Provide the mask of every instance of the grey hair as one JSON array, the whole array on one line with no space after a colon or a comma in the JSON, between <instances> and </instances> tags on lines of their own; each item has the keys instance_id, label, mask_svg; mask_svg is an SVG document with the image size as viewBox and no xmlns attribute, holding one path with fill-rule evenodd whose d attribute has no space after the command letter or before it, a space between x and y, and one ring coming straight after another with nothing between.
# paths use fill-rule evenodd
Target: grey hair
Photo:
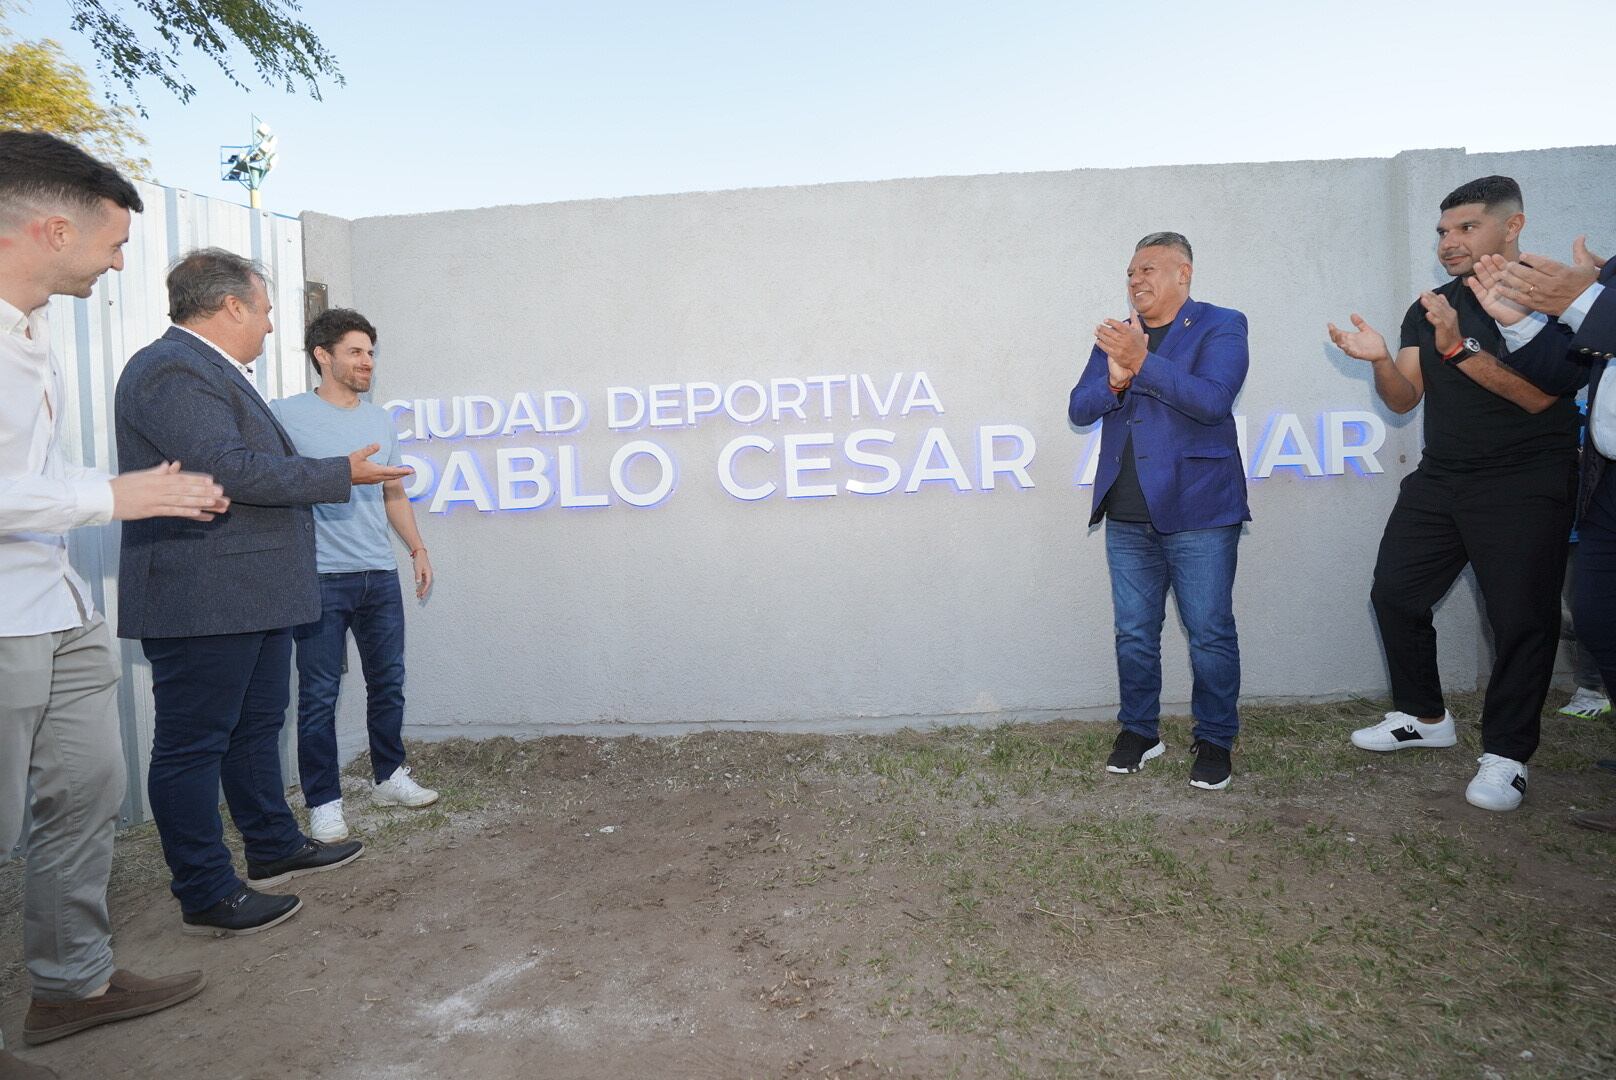
<instances>
[{"instance_id":1,"label":"grey hair","mask_svg":"<svg viewBox=\"0 0 1616 1080\"><path fill-rule=\"evenodd\" d=\"M177 325L214 314L223 307L227 298L233 296L251 307L254 301L254 283L261 283L267 292L270 280L261 264L221 248L211 247L190 252L179 259L171 268L166 279L171 319Z\"/></svg>"},{"instance_id":2,"label":"grey hair","mask_svg":"<svg viewBox=\"0 0 1616 1080\"><path fill-rule=\"evenodd\" d=\"M1193 263L1193 252L1189 241L1180 233L1167 231L1149 233L1136 244L1135 252L1148 247L1165 247L1174 249L1182 253L1188 262Z\"/></svg>"}]
</instances>

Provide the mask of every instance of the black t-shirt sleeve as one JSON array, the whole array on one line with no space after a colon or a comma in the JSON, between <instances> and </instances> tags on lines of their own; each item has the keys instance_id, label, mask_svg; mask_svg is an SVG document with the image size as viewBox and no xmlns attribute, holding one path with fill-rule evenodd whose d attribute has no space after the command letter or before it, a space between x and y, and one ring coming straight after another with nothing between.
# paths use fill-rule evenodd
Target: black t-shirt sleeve
<instances>
[{"instance_id":1,"label":"black t-shirt sleeve","mask_svg":"<svg viewBox=\"0 0 1616 1080\"><path fill-rule=\"evenodd\" d=\"M1421 329L1429 325L1426 320L1423 306L1416 300L1410 307L1402 323L1399 349L1416 347L1420 345Z\"/></svg>"}]
</instances>

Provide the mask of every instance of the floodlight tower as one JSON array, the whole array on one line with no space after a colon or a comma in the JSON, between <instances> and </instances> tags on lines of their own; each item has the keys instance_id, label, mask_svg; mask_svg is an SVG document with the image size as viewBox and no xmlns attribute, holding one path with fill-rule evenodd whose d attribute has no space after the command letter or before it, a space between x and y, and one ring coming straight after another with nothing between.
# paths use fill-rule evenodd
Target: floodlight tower
<instances>
[{"instance_id":1,"label":"floodlight tower","mask_svg":"<svg viewBox=\"0 0 1616 1080\"><path fill-rule=\"evenodd\" d=\"M268 173L274 168L278 159L276 148L277 139L269 125L253 115L253 142L243 146L224 146L220 147L222 179L241 183L248 188L251 208L261 208L259 190Z\"/></svg>"}]
</instances>

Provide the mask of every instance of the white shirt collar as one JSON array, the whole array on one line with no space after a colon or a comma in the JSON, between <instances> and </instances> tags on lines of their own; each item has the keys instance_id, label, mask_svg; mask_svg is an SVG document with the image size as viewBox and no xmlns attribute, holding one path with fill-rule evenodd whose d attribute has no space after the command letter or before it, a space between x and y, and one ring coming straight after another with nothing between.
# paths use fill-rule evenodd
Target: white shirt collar
<instances>
[{"instance_id":1,"label":"white shirt collar","mask_svg":"<svg viewBox=\"0 0 1616 1080\"><path fill-rule=\"evenodd\" d=\"M175 327L202 342L214 351L247 374L250 374L252 370L251 363L243 363L237 360L215 343L198 333L186 327L177 325Z\"/></svg>"},{"instance_id":2,"label":"white shirt collar","mask_svg":"<svg viewBox=\"0 0 1616 1080\"><path fill-rule=\"evenodd\" d=\"M45 316L49 305L42 305L31 312L25 313L4 299L0 299L0 333L22 337L42 337L45 325Z\"/></svg>"}]
</instances>

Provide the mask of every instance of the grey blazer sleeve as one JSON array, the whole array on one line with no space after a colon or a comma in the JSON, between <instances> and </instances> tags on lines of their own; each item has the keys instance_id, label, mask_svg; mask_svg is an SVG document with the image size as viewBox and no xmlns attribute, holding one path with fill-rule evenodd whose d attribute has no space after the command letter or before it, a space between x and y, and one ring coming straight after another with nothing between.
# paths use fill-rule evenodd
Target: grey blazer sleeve
<instances>
[{"instance_id":1,"label":"grey blazer sleeve","mask_svg":"<svg viewBox=\"0 0 1616 1080\"><path fill-rule=\"evenodd\" d=\"M118 401L119 419L157 448L166 459L180 461L185 469L211 474L235 503L266 506L290 506L347 502L351 493L349 460L345 457L318 459L256 452L247 448L224 388L199 375L195 367L179 357L153 357L126 399Z\"/></svg>"}]
</instances>

